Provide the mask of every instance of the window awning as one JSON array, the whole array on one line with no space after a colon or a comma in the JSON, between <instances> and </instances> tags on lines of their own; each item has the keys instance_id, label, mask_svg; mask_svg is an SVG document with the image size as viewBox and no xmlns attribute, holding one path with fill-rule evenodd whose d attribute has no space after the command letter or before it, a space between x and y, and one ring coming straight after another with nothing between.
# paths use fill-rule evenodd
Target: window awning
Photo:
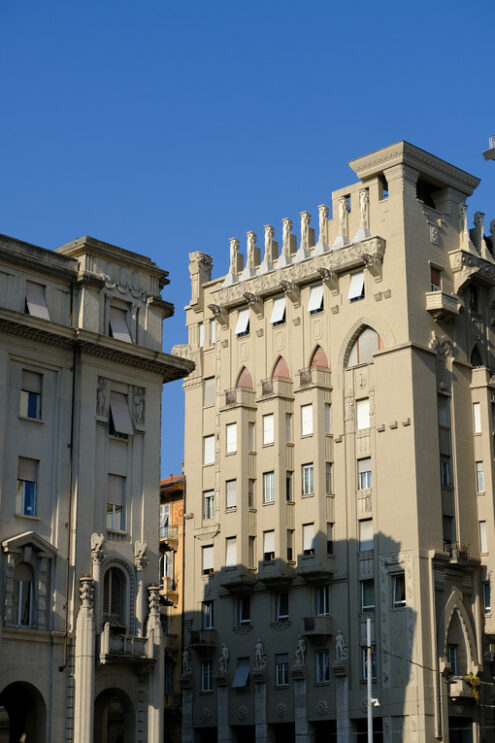
<instances>
[{"instance_id":1,"label":"window awning","mask_svg":"<svg viewBox=\"0 0 495 743\"><path fill-rule=\"evenodd\" d=\"M250 658L239 658L238 661L236 670L232 684L232 688L241 688L246 686L249 678L250 666Z\"/></svg>"},{"instance_id":2,"label":"window awning","mask_svg":"<svg viewBox=\"0 0 495 743\"><path fill-rule=\"evenodd\" d=\"M107 502L116 506L124 506L124 492L125 478L120 476L109 474L108 477L108 485Z\"/></svg>"},{"instance_id":3,"label":"window awning","mask_svg":"<svg viewBox=\"0 0 495 743\"><path fill-rule=\"evenodd\" d=\"M371 471L371 458L364 458L366 459L362 459L358 460L358 473L362 474L363 473Z\"/></svg>"},{"instance_id":4,"label":"window awning","mask_svg":"<svg viewBox=\"0 0 495 743\"><path fill-rule=\"evenodd\" d=\"M132 344L132 339L130 335L126 320L126 314L124 310L116 307L110 306L110 328L112 337Z\"/></svg>"},{"instance_id":5,"label":"window awning","mask_svg":"<svg viewBox=\"0 0 495 743\"><path fill-rule=\"evenodd\" d=\"M126 396L123 393L111 392L110 397L110 409L113 421L114 428L117 433L128 435L133 435L134 431L132 424L128 405Z\"/></svg>"},{"instance_id":6,"label":"window awning","mask_svg":"<svg viewBox=\"0 0 495 743\"><path fill-rule=\"evenodd\" d=\"M26 302L29 314L44 319L50 320L50 317L45 298L45 286L33 282L27 281L26 284Z\"/></svg>"},{"instance_id":7,"label":"window awning","mask_svg":"<svg viewBox=\"0 0 495 743\"><path fill-rule=\"evenodd\" d=\"M249 321L250 317L249 312L249 308L239 310L236 326L234 331L236 335L247 332L249 328Z\"/></svg>"},{"instance_id":8,"label":"window awning","mask_svg":"<svg viewBox=\"0 0 495 743\"><path fill-rule=\"evenodd\" d=\"M313 549L314 533L314 523L310 523L312 524L307 524L303 525L303 550L309 550Z\"/></svg>"},{"instance_id":9,"label":"window awning","mask_svg":"<svg viewBox=\"0 0 495 743\"><path fill-rule=\"evenodd\" d=\"M279 297L274 300L273 306L270 319L270 323L273 324L278 322L282 322L285 318L286 304L286 297Z\"/></svg>"},{"instance_id":10,"label":"window awning","mask_svg":"<svg viewBox=\"0 0 495 743\"><path fill-rule=\"evenodd\" d=\"M23 481L36 482L37 478L37 469L38 461L30 458L18 457L18 479Z\"/></svg>"},{"instance_id":11,"label":"window awning","mask_svg":"<svg viewBox=\"0 0 495 743\"><path fill-rule=\"evenodd\" d=\"M348 299L355 299L361 297L363 292L364 282L364 272L360 272L352 275L351 277L348 294Z\"/></svg>"},{"instance_id":12,"label":"window awning","mask_svg":"<svg viewBox=\"0 0 495 743\"><path fill-rule=\"evenodd\" d=\"M22 370L22 390L25 391L40 394L42 387L42 375L38 373L33 372L26 370Z\"/></svg>"},{"instance_id":13,"label":"window awning","mask_svg":"<svg viewBox=\"0 0 495 743\"><path fill-rule=\"evenodd\" d=\"M275 533L272 529L271 531L264 532L264 540L263 549L264 553L275 552Z\"/></svg>"},{"instance_id":14,"label":"window awning","mask_svg":"<svg viewBox=\"0 0 495 743\"><path fill-rule=\"evenodd\" d=\"M214 566L214 557L213 546L207 546L202 548L202 554L203 570L212 570Z\"/></svg>"},{"instance_id":15,"label":"window awning","mask_svg":"<svg viewBox=\"0 0 495 743\"><path fill-rule=\"evenodd\" d=\"M308 312L316 311L322 308L323 302L323 286L324 285L321 284L311 287L311 291L307 308Z\"/></svg>"}]
</instances>

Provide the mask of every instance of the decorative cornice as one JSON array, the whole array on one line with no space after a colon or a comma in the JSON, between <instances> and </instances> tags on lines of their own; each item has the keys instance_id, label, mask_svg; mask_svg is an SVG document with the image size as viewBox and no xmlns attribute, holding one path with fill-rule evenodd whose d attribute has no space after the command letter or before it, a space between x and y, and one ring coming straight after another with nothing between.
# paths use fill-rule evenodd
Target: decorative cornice
<instances>
[{"instance_id":1,"label":"decorative cornice","mask_svg":"<svg viewBox=\"0 0 495 743\"><path fill-rule=\"evenodd\" d=\"M495 262L487 260L463 249L449 252L449 260L454 276L454 288L456 293L460 290L469 279L473 275L492 286L495 286Z\"/></svg>"}]
</instances>

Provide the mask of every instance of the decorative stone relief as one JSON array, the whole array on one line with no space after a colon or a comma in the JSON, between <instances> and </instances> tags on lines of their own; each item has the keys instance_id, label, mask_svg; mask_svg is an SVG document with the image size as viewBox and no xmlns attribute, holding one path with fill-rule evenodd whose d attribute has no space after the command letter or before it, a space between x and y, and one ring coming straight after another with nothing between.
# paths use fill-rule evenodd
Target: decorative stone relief
<instances>
[{"instance_id":1,"label":"decorative stone relief","mask_svg":"<svg viewBox=\"0 0 495 743\"><path fill-rule=\"evenodd\" d=\"M204 722L208 722L211 719L212 715L211 711L207 708L206 707L202 709L200 714L201 718Z\"/></svg>"},{"instance_id":2,"label":"decorative stone relief","mask_svg":"<svg viewBox=\"0 0 495 743\"><path fill-rule=\"evenodd\" d=\"M328 712L328 704L327 702L323 700L319 700L317 704L317 710L319 715L323 716L327 714Z\"/></svg>"},{"instance_id":3,"label":"decorative stone relief","mask_svg":"<svg viewBox=\"0 0 495 743\"><path fill-rule=\"evenodd\" d=\"M80 593L81 607L91 609L93 608L93 581L90 575L83 575L80 579L79 591Z\"/></svg>"},{"instance_id":4,"label":"decorative stone relief","mask_svg":"<svg viewBox=\"0 0 495 743\"><path fill-rule=\"evenodd\" d=\"M344 636L341 630L339 629L336 634L335 641L335 649L336 663L341 663L347 660L348 652L347 646L345 642Z\"/></svg>"},{"instance_id":5,"label":"decorative stone relief","mask_svg":"<svg viewBox=\"0 0 495 743\"><path fill-rule=\"evenodd\" d=\"M99 376L97 386L96 411L96 416L104 416L106 409L107 382L103 377Z\"/></svg>"},{"instance_id":6,"label":"decorative stone relief","mask_svg":"<svg viewBox=\"0 0 495 743\"><path fill-rule=\"evenodd\" d=\"M237 716L239 720L244 721L248 716L248 710L246 706L242 705L238 707L237 712Z\"/></svg>"},{"instance_id":7,"label":"decorative stone relief","mask_svg":"<svg viewBox=\"0 0 495 743\"><path fill-rule=\"evenodd\" d=\"M255 645L255 670L258 671L266 669L266 655L262 641L259 637Z\"/></svg>"},{"instance_id":8,"label":"decorative stone relief","mask_svg":"<svg viewBox=\"0 0 495 743\"><path fill-rule=\"evenodd\" d=\"M283 718L287 716L288 712L288 710L287 706L283 703L279 703L276 708L276 713L279 718Z\"/></svg>"},{"instance_id":9,"label":"decorative stone relief","mask_svg":"<svg viewBox=\"0 0 495 743\"><path fill-rule=\"evenodd\" d=\"M319 215L319 237L318 242L327 245L328 243L328 224L329 208L324 204L318 205Z\"/></svg>"},{"instance_id":10,"label":"decorative stone relief","mask_svg":"<svg viewBox=\"0 0 495 743\"><path fill-rule=\"evenodd\" d=\"M147 549L147 542L136 541L134 544L134 562L137 570L143 571L148 562L146 555Z\"/></svg>"},{"instance_id":11,"label":"decorative stone relief","mask_svg":"<svg viewBox=\"0 0 495 743\"><path fill-rule=\"evenodd\" d=\"M437 379L439 390L444 391L448 391L451 385L452 371L452 364L455 353L455 349L451 341L448 337L440 338L432 331L432 338L429 344L430 349L436 353L437 369Z\"/></svg>"},{"instance_id":12,"label":"decorative stone relief","mask_svg":"<svg viewBox=\"0 0 495 743\"><path fill-rule=\"evenodd\" d=\"M92 533L90 538L91 554L93 562L97 562L101 564L104 557L103 547L105 539L104 534Z\"/></svg>"},{"instance_id":13,"label":"decorative stone relief","mask_svg":"<svg viewBox=\"0 0 495 743\"><path fill-rule=\"evenodd\" d=\"M304 666L305 662L306 643L304 637L299 634L296 646L295 655L294 665L299 666Z\"/></svg>"},{"instance_id":14,"label":"decorative stone relief","mask_svg":"<svg viewBox=\"0 0 495 743\"><path fill-rule=\"evenodd\" d=\"M228 670L229 657L230 655L229 650L225 643L222 643L221 649L218 661L218 670L220 674L225 675Z\"/></svg>"},{"instance_id":15,"label":"decorative stone relief","mask_svg":"<svg viewBox=\"0 0 495 743\"><path fill-rule=\"evenodd\" d=\"M133 414L134 424L136 427L143 426L145 421L145 388L141 387L133 386Z\"/></svg>"}]
</instances>

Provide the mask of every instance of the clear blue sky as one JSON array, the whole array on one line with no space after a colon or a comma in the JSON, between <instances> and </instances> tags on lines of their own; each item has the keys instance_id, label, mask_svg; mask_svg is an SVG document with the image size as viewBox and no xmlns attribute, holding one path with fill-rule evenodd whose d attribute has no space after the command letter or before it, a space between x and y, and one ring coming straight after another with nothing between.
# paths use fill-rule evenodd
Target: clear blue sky
<instances>
[{"instance_id":1,"label":"clear blue sky","mask_svg":"<svg viewBox=\"0 0 495 743\"><path fill-rule=\"evenodd\" d=\"M495 6L492 0L428 2L305 0L230 2L135 0L4 0L0 5L0 232L51 248L85 234L146 254L170 272L171 283L163 295L177 307L175 317L165 323L164 350L186 340L183 308L189 298L188 252L202 249L214 257L214 275L224 274L228 266L228 237L239 236L244 251L246 230L254 229L262 244L263 224L274 224L280 239L282 217L290 216L297 225L299 211L308 210L317 223L317 204L329 203L331 191L355 181L347 161L404 138L484 179L470 206L486 212L486 224L494 217L495 163L484 163L481 154L495 128L494 62ZM165 387L162 473L179 472L183 455L183 395L180 382Z\"/></svg>"}]
</instances>

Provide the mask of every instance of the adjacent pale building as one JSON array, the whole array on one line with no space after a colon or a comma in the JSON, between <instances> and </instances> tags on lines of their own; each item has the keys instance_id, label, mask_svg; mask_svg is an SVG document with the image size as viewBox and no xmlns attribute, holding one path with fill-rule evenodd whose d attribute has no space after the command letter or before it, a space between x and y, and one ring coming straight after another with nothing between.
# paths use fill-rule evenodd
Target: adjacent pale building
<instances>
[{"instance_id":1,"label":"adjacent pale building","mask_svg":"<svg viewBox=\"0 0 495 743\"><path fill-rule=\"evenodd\" d=\"M159 604L158 565L159 534L157 492L159 480L161 395L163 381L181 378L193 368L191 363L162 352L162 320L172 314L173 306L161 298L160 291L168 283L167 274L148 258L85 236L53 252L0 235L0 521L2 621L0 625L0 736L2 740L88 743L106 741L162 743L164 664Z\"/></svg>"},{"instance_id":2,"label":"adjacent pale building","mask_svg":"<svg viewBox=\"0 0 495 743\"><path fill-rule=\"evenodd\" d=\"M308 212L302 212L298 239L286 217L278 246L273 226L265 225L262 261L255 232L248 232L245 263L236 238L230 240L230 265L227 275L211 280L211 258L203 252L190 253L192 294L187 313L188 343L173 350L196 363L185 383L186 407L185 467L188 489L185 540L183 692L183 742L353 741L366 738L367 674L373 678L375 741L494 741L494 680L492 674L495 628L489 595L495 545L493 487L495 419L494 333L495 311L495 221L485 236L483 214L477 212L469 230L466 202L479 179L404 141L349 163L359 181L333 192L331 208L320 204L315 232ZM366 664L366 618L372 618L373 668Z\"/></svg>"}]
</instances>

